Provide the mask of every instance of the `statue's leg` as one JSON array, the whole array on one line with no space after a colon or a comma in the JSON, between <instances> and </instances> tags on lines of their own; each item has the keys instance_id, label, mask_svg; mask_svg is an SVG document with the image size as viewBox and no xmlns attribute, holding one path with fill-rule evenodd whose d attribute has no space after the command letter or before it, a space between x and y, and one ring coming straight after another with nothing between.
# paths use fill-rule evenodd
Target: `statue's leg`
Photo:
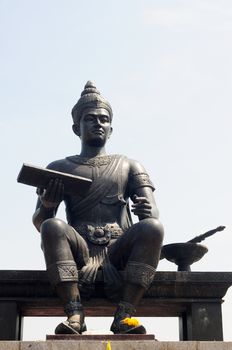
<instances>
[{"instance_id":1,"label":"statue's leg","mask_svg":"<svg viewBox=\"0 0 232 350\"><path fill-rule=\"evenodd\" d=\"M56 289L58 295L61 300L64 307L64 310L68 318L65 322L61 323L56 329L56 333L80 333L85 329L84 320L84 315L78 287L78 269L82 268L88 261L89 257L87 245L83 238L69 225L59 219L53 218L45 221L41 226L41 230L42 248L44 253L47 270L50 282Z\"/></svg>"},{"instance_id":2,"label":"statue's leg","mask_svg":"<svg viewBox=\"0 0 232 350\"><path fill-rule=\"evenodd\" d=\"M135 308L143 296L146 289L148 289L153 280L157 265L159 261L160 254L163 238L163 228L159 221L153 218L149 218L140 221L127 230L109 249L109 258L111 262L117 269L125 271L124 276L124 286L122 300L119 304L115 314L115 317L111 329L114 333L145 333L144 326L136 327L123 325L121 321L126 318L131 317L135 312Z\"/></svg>"}]
</instances>

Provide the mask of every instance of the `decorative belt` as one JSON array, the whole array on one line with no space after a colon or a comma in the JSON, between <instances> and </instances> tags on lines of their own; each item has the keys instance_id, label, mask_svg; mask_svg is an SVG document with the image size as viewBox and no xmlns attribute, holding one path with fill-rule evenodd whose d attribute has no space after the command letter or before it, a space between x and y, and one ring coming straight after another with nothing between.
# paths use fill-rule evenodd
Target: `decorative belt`
<instances>
[{"instance_id":1,"label":"decorative belt","mask_svg":"<svg viewBox=\"0 0 232 350\"><path fill-rule=\"evenodd\" d=\"M107 224L104 226L96 226L90 223L87 223L76 226L75 227L75 228L80 235L85 236L86 236L89 241L93 243L98 245L102 245L106 244L113 238L117 238L123 234L123 231L117 223Z\"/></svg>"}]
</instances>

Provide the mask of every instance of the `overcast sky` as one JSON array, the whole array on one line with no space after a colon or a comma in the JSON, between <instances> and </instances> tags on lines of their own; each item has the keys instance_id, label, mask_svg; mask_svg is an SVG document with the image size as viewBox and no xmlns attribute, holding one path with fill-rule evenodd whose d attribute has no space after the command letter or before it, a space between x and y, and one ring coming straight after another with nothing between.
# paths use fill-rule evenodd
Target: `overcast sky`
<instances>
[{"instance_id":1,"label":"overcast sky","mask_svg":"<svg viewBox=\"0 0 232 350\"><path fill-rule=\"evenodd\" d=\"M1 165L1 224L0 269L45 269L43 255L40 249L40 238L31 222L36 200L35 189L15 182L23 162L44 166L53 160L80 153L80 142L71 130L71 109L79 97L87 80L93 80L101 92L111 103L114 113L113 127L114 131L108 145L108 152L123 154L140 161L146 168L156 187L155 195L166 234L164 243L182 242L220 225L226 225L226 229L205 241L209 251L201 261L192 266L192 271L232 271L231 253L232 241L231 189L232 173L231 159L232 139L231 134L232 88L232 0L144 0L90 1L68 0L0 0L0 84ZM149 330L154 331L158 339L168 340L177 337L176 322L167 335L167 327L158 320L149 320ZM223 308L225 340L231 340L232 291L228 291ZM36 330L33 321L27 323L27 339L41 339L40 331L46 334L45 323ZM176 266L164 260L159 264L159 270L176 270ZM58 214L63 217L63 209Z\"/></svg>"}]
</instances>

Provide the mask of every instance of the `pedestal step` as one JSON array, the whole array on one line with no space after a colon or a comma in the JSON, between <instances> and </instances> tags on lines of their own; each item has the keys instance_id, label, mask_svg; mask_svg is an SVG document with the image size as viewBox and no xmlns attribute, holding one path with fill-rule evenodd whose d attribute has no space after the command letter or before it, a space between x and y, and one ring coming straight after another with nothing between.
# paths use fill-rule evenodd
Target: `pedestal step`
<instances>
[{"instance_id":1,"label":"pedestal step","mask_svg":"<svg viewBox=\"0 0 232 350\"><path fill-rule=\"evenodd\" d=\"M232 342L225 342L217 341L213 342L209 341L205 342L196 341L164 342L160 342L153 340L135 340L131 341L120 340L116 341L110 341L111 350L232 350ZM81 340L49 340L47 341L35 341L31 342L27 341L23 342L15 341L0 341L0 350L106 350L108 341L92 340L85 341Z\"/></svg>"},{"instance_id":2,"label":"pedestal step","mask_svg":"<svg viewBox=\"0 0 232 350\"><path fill-rule=\"evenodd\" d=\"M94 334L82 335L66 334L68 335L62 334L58 334L60 335L48 335L46 336L46 340L60 340L91 341L122 341L124 340L134 342L132 341L136 341L155 340L155 336L151 334L145 334L147 335L141 334Z\"/></svg>"}]
</instances>

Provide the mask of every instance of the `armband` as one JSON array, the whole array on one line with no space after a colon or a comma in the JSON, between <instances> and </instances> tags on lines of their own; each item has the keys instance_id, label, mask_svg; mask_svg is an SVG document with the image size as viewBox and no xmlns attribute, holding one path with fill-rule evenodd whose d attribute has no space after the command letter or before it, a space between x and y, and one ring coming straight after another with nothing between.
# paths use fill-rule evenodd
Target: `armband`
<instances>
[{"instance_id":1,"label":"armband","mask_svg":"<svg viewBox=\"0 0 232 350\"><path fill-rule=\"evenodd\" d=\"M150 187L154 192L155 188L147 173L134 173L136 174L132 174L129 179L129 188L131 193L134 193L136 189L143 187Z\"/></svg>"}]
</instances>

